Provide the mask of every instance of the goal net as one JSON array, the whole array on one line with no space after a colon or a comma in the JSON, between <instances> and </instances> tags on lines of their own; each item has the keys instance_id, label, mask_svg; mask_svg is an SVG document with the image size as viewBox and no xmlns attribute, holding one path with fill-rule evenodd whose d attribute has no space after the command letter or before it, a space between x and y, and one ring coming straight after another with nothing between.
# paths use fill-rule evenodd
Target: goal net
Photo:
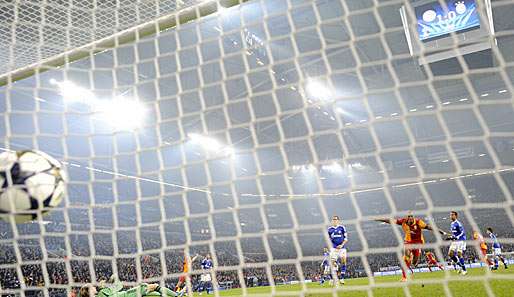
<instances>
[{"instance_id":1,"label":"goal net","mask_svg":"<svg viewBox=\"0 0 514 297\"><path fill-rule=\"evenodd\" d=\"M86 284L98 285L115 274L126 288L145 282L173 288L182 274L185 255L213 256L212 293L220 296L461 296L473 291L476 296L508 296L514 277L508 270L488 270L472 231L485 236L490 261L497 259L485 229L491 227L497 235L507 264L514 244L514 106L512 101L514 72L514 0L418 0L258 0L244 1L166 0L114 1L14 0L0 3L0 147L3 151L38 149L61 161L69 177L64 202L37 221L15 225L14 220L0 221L0 295L5 296L69 296ZM465 277L455 272L448 257L450 242L436 232L424 231L423 252L430 250L447 270L429 273L423 255L407 282L398 283L404 263L404 233L399 226L378 223L376 219L405 217L410 213L442 231L450 232L450 211L456 211L468 237L464 256L469 272ZM327 231L332 215L338 215L348 232L346 283L318 284L324 247L332 247ZM198 260L191 263L186 284L190 296L199 287L202 271Z\"/></svg>"}]
</instances>

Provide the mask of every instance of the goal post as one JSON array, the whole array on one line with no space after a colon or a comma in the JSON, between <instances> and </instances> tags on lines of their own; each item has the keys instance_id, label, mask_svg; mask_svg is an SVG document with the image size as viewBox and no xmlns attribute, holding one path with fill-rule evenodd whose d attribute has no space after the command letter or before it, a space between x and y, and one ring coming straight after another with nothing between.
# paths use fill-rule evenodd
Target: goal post
<instances>
[{"instance_id":1,"label":"goal post","mask_svg":"<svg viewBox=\"0 0 514 297\"><path fill-rule=\"evenodd\" d=\"M37 221L16 225L14 219L0 222L0 296L67 296L85 284L100 285L113 274L126 288L144 282L174 288L188 265L186 284L190 297L211 274L214 295L261 296L377 296L392 295L417 296L430 289L440 296L454 296L472 290L480 296L501 296L514 277L510 272L480 269L481 251L471 232L479 231L491 247L485 227L493 227L508 259L514 246L514 86L513 23L514 1L462 0L377 1L365 0L202 0L74 1L47 0L42 2L16 0L0 5L0 13L17 8L12 23L0 24L0 35L29 33L30 19L39 27L62 31L81 29L81 41L88 40L87 21L113 33L35 61L13 62L14 43L8 58L0 52L0 60L11 61L8 70L0 74L0 150L5 151L38 149L59 160L69 175L65 201ZM468 276L459 275L451 268L441 273L425 274L424 253L412 278L402 284L388 275L410 270L403 258L405 235L400 226L381 223L375 220L416 216L438 230L450 232L450 211L456 211L466 231ZM334 214L340 217L348 235L345 283L319 285L324 248L333 246L326 231ZM451 265L447 255L451 243L437 232L424 231L423 252L431 250L439 262ZM200 261L209 254L213 257L213 270L202 270ZM42 51L50 33L42 29L36 33ZM66 24L53 24L56 13L62 14ZM110 17L116 21L99 24ZM473 282L471 289L461 286Z\"/></svg>"},{"instance_id":2,"label":"goal post","mask_svg":"<svg viewBox=\"0 0 514 297\"><path fill-rule=\"evenodd\" d=\"M37 62L14 69L2 68L7 73L0 73L0 86L2 86L34 75L37 71L42 72L60 67L103 51L128 43L135 42L135 41L154 34L177 26L177 24L184 24L216 12L221 8L228 8L245 2L249 0L223 0L201 1L195 4L194 0L190 0L182 6L179 6L177 10L170 13L137 25L128 28L114 34L92 42L87 44L80 44L76 47L65 51L56 55L46 54L42 54L44 57ZM9 57L2 57L3 62L12 62ZM8 44L13 49L15 44ZM33 52L28 54L34 55L37 53ZM179 0L177 3L184 2Z\"/></svg>"}]
</instances>

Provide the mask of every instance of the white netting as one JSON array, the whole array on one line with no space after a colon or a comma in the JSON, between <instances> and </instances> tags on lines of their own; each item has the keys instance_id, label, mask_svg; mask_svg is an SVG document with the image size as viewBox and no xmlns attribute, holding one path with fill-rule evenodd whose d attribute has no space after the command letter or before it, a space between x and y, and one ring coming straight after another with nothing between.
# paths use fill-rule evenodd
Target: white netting
<instances>
[{"instance_id":1,"label":"white netting","mask_svg":"<svg viewBox=\"0 0 514 297\"><path fill-rule=\"evenodd\" d=\"M0 46L0 75L6 74L12 71L37 64L58 54L90 44L124 30L195 5L202 1L196 0L117 0L53 0L37 1L15 0L0 2L0 38L3 42Z\"/></svg>"},{"instance_id":2,"label":"white netting","mask_svg":"<svg viewBox=\"0 0 514 297\"><path fill-rule=\"evenodd\" d=\"M514 176L513 37L514 1L493 1L491 20L486 13L488 1L479 1L481 29L493 20L496 33L481 37L479 51L464 52L457 34L440 40L441 46L465 53L426 65L419 63L433 58L426 49L428 43L411 39L411 49L420 48L422 55L411 56L399 9L405 4L411 32L417 30L411 1L334 0L253 0L227 9L238 1L196 5L181 18L178 14L148 22L177 8L174 1L139 1L125 7L124 1L111 2L107 8L98 0L90 7L81 7L79 0L67 3L16 1L0 5L0 12L18 16L0 25L0 35L15 34L16 45L6 45L12 50L0 52L0 73L10 72L0 90L2 148L6 150L39 149L62 161L70 177L66 201L41 221L22 225L0 222L0 287L2 295L63 296L87 282L95 283L115 272L127 286L146 281L172 286L181 273L183 254L212 253L214 260L214 286L220 288L241 288L240 295L258 293L268 295L337 296L337 290L359 290L367 296L386 296L397 287L408 297L420 294L408 285L423 283L443 296L460 295L453 285L458 276L449 271L439 278L419 278L405 284L381 281L372 274L400 265L403 245L401 230L372 221L378 217L399 217L411 210L439 228L449 230L448 211L457 210L470 238L471 231L494 227L507 251L512 249ZM349 254L348 285L318 288L305 281L317 278L322 248L327 245L326 228L332 214L340 215L349 232ZM16 31L30 20L38 38L54 27L68 42L40 40L38 44L48 52L25 56L28 47L18 50L17 42L32 35ZM115 33L139 23L139 28L79 49L84 58L55 67L60 59L18 72L19 68ZM507 294L491 280L513 279L512 274L487 272L466 275L469 281L478 281L477 295L489 296ZM435 250L437 258L443 262L449 244L427 232L427 248ZM80 33L80 43L72 43L73 29L89 28L89 23L74 24L73 19L91 21L86 12L96 14L89 37ZM279 284L301 281L294 291L284 291ZM22 12L30 8L45 13L45 20ZM190 286L197 285L199 268L195 263ZM254 276L258 285L269 285L269 291L253 291ZM51 13L67 19L61 23L49 23ZM72 50L63 57L74 61L79 55ZM473 247L467 252L470 259L477 254ZM117 25L101 24L97 20L113 21ZM178 27L150 34L174 24ZM33 71L37 73L24 79L17 79ZM435 1L412 1L416 5Z\"/></svg>"}]
</instances>

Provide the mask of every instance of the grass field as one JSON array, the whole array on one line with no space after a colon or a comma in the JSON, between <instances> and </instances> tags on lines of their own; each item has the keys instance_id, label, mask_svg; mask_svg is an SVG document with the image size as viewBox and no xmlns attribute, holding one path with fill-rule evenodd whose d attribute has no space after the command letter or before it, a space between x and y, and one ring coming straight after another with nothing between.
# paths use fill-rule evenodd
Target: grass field
<instances>
[{"instance_id":1,"label":"grass field","mask_svg":"<svg viewBox=\"0 0 514 297\"><path fill-rule=\"evenodd\" d=\"M449 271L448 276L450 278L448 288L453 297L466 297L470 296L477 297L487 296L487 284L494 295L500 297L514 297L514 269L507 270L501 269L491 274L494 278L487 280L485 269L469 269L468 275L464 276L459 275L453 270ZM399 276L387 276L374 278L375 284L372 292L374 297L398 297L406 295L404 290L409 290L412 296L417 297L434 297L445 296L445 289L442 281L445 276L445 272L433 272L431 273L417 273L409 282L403 283L399 282ZM368 293L365 289L369 282L369 278L346 279L346 284L337 291L337 296L358 297L367 297ZM311 283L307 285L305 296L314 297L326 297L333 296L331 288L328 284L321 286L317 283ZM275 296L285 297L286 296L301 296L302 285L282 285L276 287ZM271 296L272 291L270 287L258 287L247 289L247 293L252 296ZM233 289L220 292L220 296L243 296L242 289Z\"/></svg>"}]
</instances>

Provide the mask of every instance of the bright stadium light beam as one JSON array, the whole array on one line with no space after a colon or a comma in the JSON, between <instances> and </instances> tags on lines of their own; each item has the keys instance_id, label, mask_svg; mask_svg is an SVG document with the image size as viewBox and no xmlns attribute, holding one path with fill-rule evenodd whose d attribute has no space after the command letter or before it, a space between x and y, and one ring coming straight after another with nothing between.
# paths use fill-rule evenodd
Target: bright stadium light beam
<instances>
[{"instance_id":1,"label":"bright stadium light beam","mask_svg":"<svg viewBox=\"0 0 514 297\"><path fill-rule=\"evenodd\" d=\"M135 100L132 99L116 98L110 101L96 102L96 109L104 121L108 123L116 130L133 130L141 126L145 117L146 110L142 104Z\"/></svg>"},{"instance_id":2,"label":"bright stadium light beam","mask_svg":"<svg viewBox=\"0 0 514 297\"><path fill-rule=\"evenodd\" d=\"M362 163L358 162L356 162L351 164L350 165L350 166L352 169L361 170L365 169L365 167Z\"/></svg>"},{"instance_id":3,"label":"bright stadium light beam","mask_svg":"<svg viewBox=\"0 0 514 297\"><path fill-rule=\"evenodd\" d=\"M217 151L222 149L222 145L216 140L212 138L208 137L196 133L192 133L188 135L189 137L193 142L198 144L210 150L212 150Z\"/></svg>"},{"instance_id":4,"label":"bright stadium light beam","mask_svg":"<svg viewBox=\"0 0 514 297\"><path fill-rule=\"evenodd\" d=\"M193 143L195 143L212 152L224 155L234 155L235 152L233 148L229 146L225 146L215 139L202 135L195 133L191 133L187 135Z\"/></svg>"},{"instance_id":5,"label":"bright stadium light beam","mask_svg":"<svg viewBox=\"0 0 514 297\"><path fill-rule=\"evenodd\" d=\"M51 78L50 83L57 86L65 102L87 102L91 100L95 100L95 96L91 91L78 86L74 83L66 80L62 81L57 81Z\"/></svg>"},{"instance_id":6,"label":"bright stadium light beam","mask_svg":"<svg viewBox=\"0 0 514 297\"><path fill-rule=\"evenodd\" d=\"M309 79L306 84L305 88L308 96L311 98L324 101L329 100L333 97L333 94L328 85L318 80Z\"/></svg>"},{"instance_id":7,"label":"bright stadium light beam","mask_svg":"<svg viewBox=\"0 0 514 297\"><path fill-rule=\"evenodd\" d=\"M235 150L231 147L228 146L224 148L220 151L224 154L223 155L231 156L235 156Z\"/></svg>"},{"instance_id":8,"label":"bright stadium light beam","mask_svg":"<svg viewBox=\"0 0 514 297\"><path fill-rule=\"evenodd\" d=\"M328 165L324 165L323 168L325 170L331 173L337 174L335 173L341 173L343 172L343 168L339 163L335 162L332 163Z\"/></svg>"},{"instance_id":9,"label":"bright stadium light beam","mask_svg":"<svg viewBox=\"0 0 514 297\"><path fill-rule=\"evenodd\" d=\"M340 114L346 117L350 118L355 117L350 113L346 111L346 110L341 107L336 107L335 109L336 113Z\"/></svg>"}]
</instances>

